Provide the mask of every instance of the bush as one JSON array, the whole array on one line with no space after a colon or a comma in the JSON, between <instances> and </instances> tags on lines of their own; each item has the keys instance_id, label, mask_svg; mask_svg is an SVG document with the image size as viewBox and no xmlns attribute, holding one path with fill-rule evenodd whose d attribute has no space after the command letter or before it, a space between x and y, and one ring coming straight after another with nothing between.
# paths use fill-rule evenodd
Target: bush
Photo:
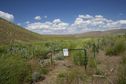
<instances>
[{"instance_id":1,"label":"bush","mask_svg":"<svg viewBox=\"0 0 126 84\"><path fill-rule=\"evenodd\" d=\"M119 54L124 52L126 49L126 45L124 41L116 41L113 46L108 46L106 49L106 55L119 55Z\"/></svg>"},{"instance_id":2,"label":"bush","mask_svg":"<svg viewBox=\"0 0 126 84\"><path fill-rule=\"evenodd\" d=\"M96 68L96 64L94 58L93 57L89 59L89 66L92 68Z\"/></svg>"},{"instance_id":3,"label":"bush","mask_svg":"<svg viewBox=\"0 0 126 84\"><path fill-rule=\"evenodd\" d=\"M26 60L24 60L18 56L10 56L8 57L4 58L6 57L1 57L0 60L0 84L22 84L27 81L31 79L31 75L30 77L31 74L31 71L30 66L28 66L26 62L24 61Z\"/></svg>"},{"instance_id":4,"label":"bush","mask_svg":"<svg viewBox=\"0 0 126 84\"><path fill-rule=\"evenodd\" d=\"M45 79L44 75L40 75L42 74L38 72L34 72L32 75L32 84L33 84L38 81L43 80Z\"/></svg>"},{"instance_id":5,"label":"bush","mask_svg":"<svg viewBox=\"0 0 126 84\"><path fill-rule=\"evenodd\" d=\"M36 58L47 59L48 58L47 55L49 51L49 49L47 48L39 47L35 47L34 51L32 52L34 52L34 56L38 57Z\"/></svg>"},{"instance_id":6,"label":"bush","mask_svg":"<svg viewBox=\"0 0 126 84\"><path fill-rule=\"evenodd\" d=\"M48 68L44 68L44 67L40 69L40 73L43 74L48 74L49 70Z\"/></svg>"},{"instance_id":7,"label":"bush","mask_svg":"<svg viewBox=\"0 0 126 84\"><path fill-rule=\"evenodd\" d=\"M55 59L58 60L64 60L65 57L63 56L63 52L58 52L60 53L55 54Z\"/></svg>"},{"instance_id":8,"label":"bush","mask_svg":"<svg viewBox=\"0 0 126 84\"><path fill-rule=\"evenodd\" d=\"M6 48L4 46L0 46L0 54L6 53Z\"/></svg>"},{"instance_id":9,"label":"bush","mask_svg":"<svg viewBox=\"0 0 126 84\"><path fill-rule=\"evenodd\" d=\"M126 65L124 66L120 66L119 74L118 79L118 80L117 84L126 84Z\"/></svg>"},{"instance_id":10,"label":"bush","mask_svg":"<svg viewBox=\"0 0 126 84\"><path fill-rule=\"evenodd\" d=\"M74 51L73 53L72 51L73 60L74 64L79 65L86 65L88 60L87 57L87 55L86 57L84 51Z\"/></svg>"},{"instance_id":11,"label":"bush","mask_svg":"<svg viewBox=\"0 0 126 84\"><path fill-rule=\"evenodd\" d=\"M56 79L57 84L79 84L80 82L84 84L87 84L85 83L87 79L87 77L84 72L85 71L81 71L81 69L71 69L68 71L64 71L58 74L57 81Z\"/></svg>"},{"instance_id":12,"label":"bush","mask_svg":"<svg viewBox=\"0 0 126 84\"><path fill-rule=\"evenodd\" d=\"M122 59L122 61L118 71L118 77L117 84L126 84L126 57L125 55Z\"/></svg>"}]
</instances>

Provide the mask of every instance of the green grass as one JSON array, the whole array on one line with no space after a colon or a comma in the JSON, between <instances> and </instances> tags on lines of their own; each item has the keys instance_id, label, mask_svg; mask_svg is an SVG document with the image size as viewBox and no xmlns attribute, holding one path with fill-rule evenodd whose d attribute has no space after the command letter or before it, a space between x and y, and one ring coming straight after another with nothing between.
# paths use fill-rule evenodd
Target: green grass
<instances>
[{"instance_id":1,"label":"green grass","mask_svg":"<svg viewBox=\"0 0 126 84\"><path fill-rule=\"evenodd\" d=\"M52 36L44 35L42 36L35 33L31 32L16 25L12 23L6 21L0 18L0 84L18 84L29 83L32 79L32 75L34 72L34 70L30 67L33 65L28 64L29 60L34 59L38 61L39 60L49 59L48 58L47 53L50 51L66 48L71 48L69 49L78 48L85 48L90 50L92 48L92 44L95 43L98 45L99 49L106 49L106 54L111 55L117 55L125 51L126 46L125 45L126 39L122 37L107 37L101 38L103 37L97 38L77 38L70 36ZM78 79L82 81L83 81L86 79L84 74L83 71L79 71L75 69L73 71L72 68L69 72L61 73L59 75L60 80L65 78L69 84L75 84L72 82L77 82ZM83 51L75 51L71 53L72 59L73 57L73 61L77 66L80 65L84 65L85 63L85 56ZM41 67L38 63L36 72L37 72L41 73L38 75L44 75L48 73L49 71L47 67ZM95 62L94 64L94 59L90 59L89 62L91 68L96 67ZM59 55L57 58L57 59L62 60L65 58L60 54ZM120 67L121 71L122 72L126 69L122 67L121 69ZM123 76L121 72L120 79L121 77L124 81ZM61 52L56 52L59 53ZM63 83L58 83L61 84Z\"/></svg>"},{"instance_id":2,"label":"green grass","mask_svg":"<svg viewBox=\"0 0 126 84\"><path fill-rule=\"evenodd\" d=\"M82 84L86 84L87 78L88 78L83 70L84 69L79 69L73 68L68 71L60 72L57 77L57 81L56 79L57 84L79 84L79 82L84 83Z\"/></svg>"},{"instance_id":3,"label":"green grass","mask_svg":"<svg viewBox=\"0 0 126 84\"><path fill-rule=\"evenodd\" d=\"M122 53L126 50L126 42L124 38L118 38L120 39L116 39L113 43L109 43L111 44L106 48L106 55L111 55L109 56L114 55L118 55Z\"/></svg>"},{"instance_id":4,"label":"green grass","mask_svg":"<svg viewBox=\"0 0 126 84\"><path fill-rule=\"evenodd\" d=\"M32 42L16 41L12 42L14 43L3 45L5 44L1 44L0 47L0 64L1 62L0 67L2 67L0 70L1 73L0 74L1 79L0 80L0 84L23 84L25 82L29 82L33 79L31 77L34 72L30 66L33 66L29 64L29 67L28 64L29 60L33 59L40 60L46 59L48 58L47 55L48 52L53 50L56 49L70 48L74 48L85 47L82 45L87 45L83 43L86 43L90 41L90 39L86 40L84 39L80 39L75 41L71 40L61 40L49 41L51 40L45 41ZM37 69L35 71L40 73L43 74L43 75L48 73L48 68L44 67L44 68L39 65L35 65L37 66ZM57 59L63 59L65 58L60 57ZM81 61L81 56L80 59ZM79 46L78 44L79 42ZM10 66L11 65L13 66Z\"/></svg>"},{"instance_id":5,"label":"green grass","mask_svg":"<svg viewBox=\"0 0 126 84\"><path fill-rule=\"evenodd\" d=\"M82 51L75 51L72 53L73 59L74 64L79 65L84 65L84 52ZM80 54L80 52L81 52L81 53Z\"/></svg>"},{"instance_id":6,"label":"green grass","mask_svg":"<svg viewBox=\"0 0 126 84\"><path fill-rule=\"evenodd\" d=\"M27 30L26 29L16 25L12 23L0 18L0 43L9 43L14 40L17 41L27 41L30 42L28 41L42 40L41 35L31 32Z\"/></svg>"},{"instance_id":7,"label":"green grass","mask_svg":"<svg viewBox=\"0 0 126 84\"><path fill-rule=\"evenodd\" d=\"M22 84L27 81L31 79L30 74L31 74L31 70L30 67L26 62L26 61L19 56L10 56L6 57L0 57L0 68L1 66L0 71L0 84Z\"/></svg>"},{"instance_id":8,"label":"green grass","mask_svg":"<svg viewBox=\"0 0 126 84\"><path fill-rule=\"evenodd\" d=\"M118 70L118 75L117 84L126 84L126 58L125 54L126 54L125 52L122 58L122 60L120 66Z\"/></svg>"}]
</instances>

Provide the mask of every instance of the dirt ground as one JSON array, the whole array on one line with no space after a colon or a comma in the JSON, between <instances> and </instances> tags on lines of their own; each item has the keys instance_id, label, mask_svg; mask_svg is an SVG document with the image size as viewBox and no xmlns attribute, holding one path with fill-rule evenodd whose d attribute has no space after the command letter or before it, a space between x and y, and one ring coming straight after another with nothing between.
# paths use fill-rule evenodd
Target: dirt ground
<instances>
[{"instance_id":1,"label":"dirt ground","mask_svg":"<svg viewBox=\"0 0 126 84\"><path fill-rule=\"evenodd\" d=\"M118 68L121 61L121 56L106 56L104 52L102 51L98 54L97 58L98 62L99 62L98 67L102 72L104 72L106 79L108 82L108 84L116 84L117 74L118 74L117 71L118 73ZM99 82L98 84L100 84Z\"/></svg>"},{"instance_id":2,"label":"dirt ground","mask_svg":"<svg viewBox=\"0 0 126 84\"><path fill-rule=\"evenodd\" d=\"M55 84L56 78L57 80L57 75L61 72L66 71L69 67L70 65L71 67L71 64L68 59L64 59L66 60L61 60L55 61L55 64L52 71L51 71L45 76L45 80L39 82L36 84Z\"/></svg>"},{"instance_id":3,"label":"dirt ground","mask_svg":"<svg viewBox=\"0 0 126 84\"><path fill-rule=\"evenodd\" d=\"M115 81L117 77L117 72L121 58L121 56L106 56L104 52L102 51L101 51L97 54L96 58L98 66L98 69L102 71L104 73L104 77L100 77L100 76L94 74L90 75L91 77L91 79L89 79L89 83L87 84L116 84L116 81ZM45 76L45 80L35 83L38 84L55 84L55 82L59 73L63 71L65 71L69 68L71 68L68 66L74 66L71 61L67 58L64 60L59 60L55 62L55 65L52 71L51 71Z\"/></svg>"}]
</instances>

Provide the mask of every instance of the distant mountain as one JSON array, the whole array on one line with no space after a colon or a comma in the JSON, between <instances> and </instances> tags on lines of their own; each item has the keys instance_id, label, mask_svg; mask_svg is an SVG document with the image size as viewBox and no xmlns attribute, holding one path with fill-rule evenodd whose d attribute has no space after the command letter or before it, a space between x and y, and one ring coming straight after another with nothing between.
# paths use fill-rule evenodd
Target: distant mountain
<instances>
[{"instance_id":1,"label":"distant mountain","mask_svg":"<svg viewBox=\"0 0 126 84\"><path fill-rule=\"evenodd\" d=\"M41 39L41 35L31 32L19 26L5 20L1 18L0 19L0 43L4 43L5 42L6 43L11 41L12 40L28 41L40 40Z\"/></svg>"},{"instance_id":2,"label":"distant mountain","mask_svg":"<svg viewBox=\"0 0 126 84\"><path fill-rule=\"evenodd\" d=\"M93 31L79 34L72 35L75 37L96 37L103 36L112 35L116 35L126 33L126 29L112 29L114 30L101 31Z\"/></svg>"},{"instance_id":3,"label":"distant mountain","mask_svg":"<svg viewBox=\"0 0 126 84\"><path fill-rule=\"evenodd\" d=\"M5 20L1 18L0 19L0 43L7 43L15 40L16 41L28 41L26 42L33 41L48 40L53 40L60 39L64 40L65 39L71 39L83 37L97 37L101 36L114 35L125 33L126 33L126 29L117 29L105 31L95 31L78 34L76 34L70 35L72 34L66 35L40 35L38 34L25 29L26 28L23 28L15 24Z\"/></svg>"}]
</instances>

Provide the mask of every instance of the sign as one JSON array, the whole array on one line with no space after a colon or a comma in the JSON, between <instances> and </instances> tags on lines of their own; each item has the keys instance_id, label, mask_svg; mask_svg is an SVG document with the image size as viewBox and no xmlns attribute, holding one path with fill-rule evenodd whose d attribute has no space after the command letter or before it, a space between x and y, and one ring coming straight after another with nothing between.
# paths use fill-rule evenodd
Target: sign
<instances>
[{"instance_id":1,"label":"sign","mask_svg":"<svg viewBox=\"0 0 126 84\"><path fill-rule=\"evenodd\" d=\"M68 49L63 49L63 52L64 56L68 56L69 54Z\"/></svg>"}]
</instances>

